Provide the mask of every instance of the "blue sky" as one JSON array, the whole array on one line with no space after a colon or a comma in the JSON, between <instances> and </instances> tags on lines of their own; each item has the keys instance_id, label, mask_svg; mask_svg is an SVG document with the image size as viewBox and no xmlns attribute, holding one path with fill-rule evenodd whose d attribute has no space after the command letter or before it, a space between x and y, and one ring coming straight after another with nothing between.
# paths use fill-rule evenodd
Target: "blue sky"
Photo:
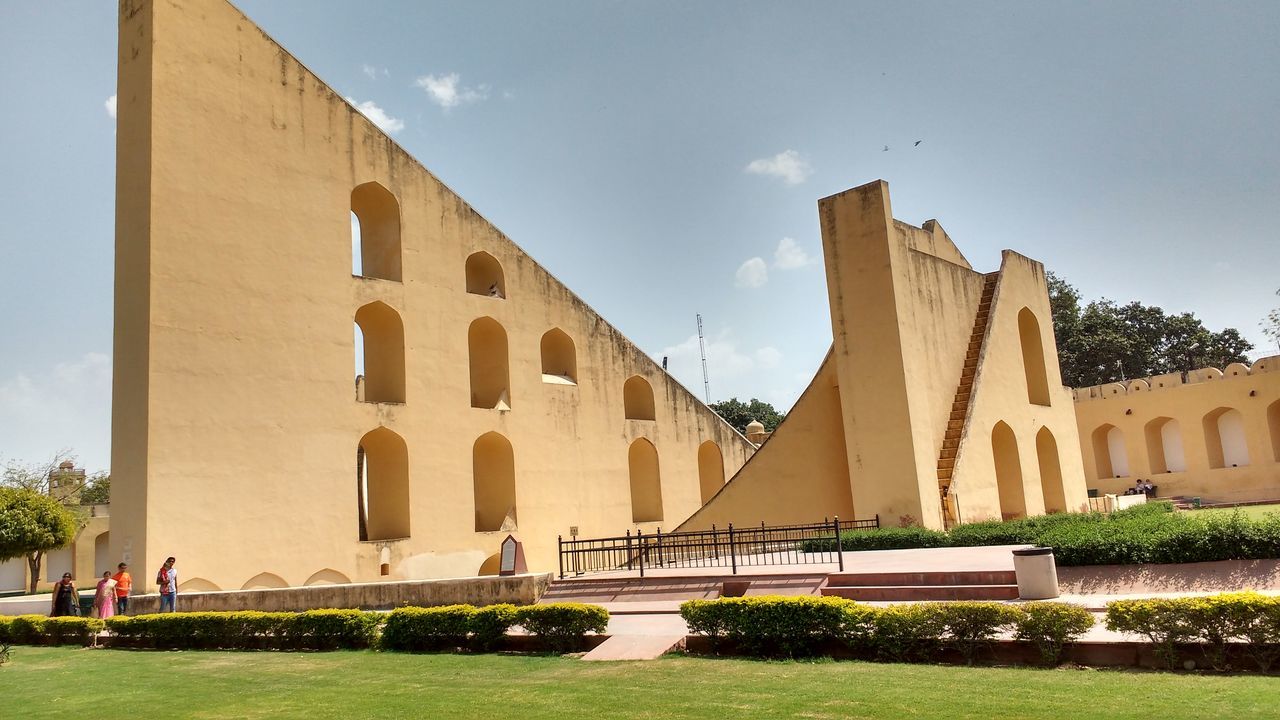
<instances>
[{"instance_id":1,"label":"blue sky","mask_svg":"<svg viewBox=\"0 0 1280 720\"><path fill-rule=\"evenodd\" d=\"M1212 329L1235 325L1267 354L1258 321L1280 302L1280 201L1280 71L1280 3L492 2L332 2L328 0L240 0L239 7L322 78L384 125L404 147L650 354L671 356L674 375L701 396L694 314L702 313L708 334L712 399L756 396L787 408L815 370L831 339L816 212L816 199L877 178L891 182L896 217L915 224L937 217L979 271L995 269L1002 247L1035 257L1092 297L1141 300L1173 311L1194 310ZM0 304L0 458L35 461L69 447L91 471L109 466L114 179L115 3L102 0L32 3L0 1L0 215Z\"/></svg>"}]
</instances>

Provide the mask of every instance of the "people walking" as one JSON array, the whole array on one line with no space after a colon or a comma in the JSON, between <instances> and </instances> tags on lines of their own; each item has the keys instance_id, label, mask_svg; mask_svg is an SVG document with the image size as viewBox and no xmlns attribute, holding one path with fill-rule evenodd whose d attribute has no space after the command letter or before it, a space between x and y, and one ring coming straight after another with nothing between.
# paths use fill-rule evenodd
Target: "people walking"
<instances>
[{"instance_id":1,"label":"people walking","mask_svg":"<svg viewBox=\"0 0 1280 720\"><path fill-rule=\"evenodd\" d=\"M174 567L176 561L174 557L169 557L158 572L156 578L156 582L159 588L160 596L160 612L165 612L167 607L168 612L176 612L177 577L177 573Z\"/></svg>"},{"instance_id":2,"label":"people walking","mask_svg":"<svg viewBox=\"0 0 1280 720\"><path fill-rule=\"evenodd\" d=\"M75 586L71 573L66 572L55 586L52 595L52 603L51 616L55 617L79 615L79 594Z\"/></svg>"},{"instance_id":3,"label":"people walking","mask_svg":"<svg viewBox=\"0 0 1280 720\"><path fill-rule=\"evenodd\" d=\"M127 613L129 597L131 593L132 581L131 575L128 571L128 565L122 562L118 564L118 572L111 577L116 582L114 591L116 600L116 613L123 615Z\"/></svg>"},{"instance_id":4,"label":"people walking","mask_svg":"<svg viewBox=\"0 0 1280 720\"><path fill-rule=\"evenodd\" d=\"M115 594L116 581L112 579L110 571L103 571L102 577L98 582L94 600L93 616L102 619L113 617L116 613L115 609L116 605Z\"/></svg>"}]
</instances>

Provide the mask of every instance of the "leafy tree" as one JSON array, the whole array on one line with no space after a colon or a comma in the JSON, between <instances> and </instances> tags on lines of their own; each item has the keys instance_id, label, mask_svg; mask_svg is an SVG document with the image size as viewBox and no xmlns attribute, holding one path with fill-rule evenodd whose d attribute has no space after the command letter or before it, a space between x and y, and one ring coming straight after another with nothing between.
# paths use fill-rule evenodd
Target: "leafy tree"
<instances>
[{"instance_id":1,"label":"leafy tree","mask_svg":"<svg viewBox=\"0 0 1280 720\"><path fill-rule=\"evenodd\" d=\"M1134 301L1122 306L1106 298L1082 306L1079 290L1049 272L1048 286L1063 382L1073 388L1173 372L1185 372L1207 366L1221 367L1234 362L1247 362L1246 353L1254 347L1234 328L1211 333L1193 313L1167 314L1163 309Z\"/></svg>"},{"instance_id":2,"label":"leafy tree","mask_svg":"<svg viewBox=\"0 0 1280 720\"><path fill-rule=\"evenodd\" d=\"M772 432L785 419L785 414L777 411L771 404L752 398L749 403L744 403L734 397L708 406L741 433L745 433L747 424L754 420L761 422L767 431Z\"/></svg>"},{"instance_id":3,"label":"leafy tree","mask_svg":"<svg viewBox=\"0 0 1280 720\"><path fill-rule=\"evenodd\" d=\"M31 579L29 591L34 593L38 584L43 556L48 551L64 547L72 542L81 525L75 514L47 494L24 488L0 487L0 561L24 556L27 561Z\"/></svg>"},{"instance_id":4,"label":"leafy tree","mask_svg":"<svg viewBox=\"0 0 1280 720\"><path fill-rule=\"evenodd\" d=\"M1262 323L1263 333L1280 347L1280 307L1270 311ZM1280 297L1280 290L1276 290L1276 294Z\"/></svg>"},{"instance_id":5,"label":"leafy tree","mask_svg":"<svg viewBox=\"0 0 1280 720\"><path fill-rule=\"evenodd\" d=\"M80 505L98 505L110 503L110 474L106 472L97 472L88 477L80 494Z\"/></svg>"}]
</instances>

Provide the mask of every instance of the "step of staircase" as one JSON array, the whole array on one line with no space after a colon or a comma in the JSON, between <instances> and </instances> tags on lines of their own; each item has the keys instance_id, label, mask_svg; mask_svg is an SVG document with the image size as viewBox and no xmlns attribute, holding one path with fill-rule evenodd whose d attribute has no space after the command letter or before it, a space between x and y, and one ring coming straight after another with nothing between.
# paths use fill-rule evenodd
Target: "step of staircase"
<instances>
[{"instance_id":1,"label":"step of staircase","mask_svg":"<svg viewBox=\"0 0 1280 720\"><path fill-rule=\"evenodd\" d=\"M827 586L890 586L894 585L913 586L937 585L944 586L967 585L1016 585L1016 573L1012 570L993 570L989 571L932 571L910 572L854 573L835 573L828 575Z\"/></svg>"},{"instance_id":2,"label":"step of staircase","mask_svg":"<svg viewBox=\"0 0 1280 720\"><path fill-rule=\"evenodd\" d=\"M963 600L1014 600L1019 597L1018 586L1014 585L970 585L878 586L824 587L821 591L823 596L832 596L865 602L888 601L940 601Z\"/></svg>"}]
</instances>

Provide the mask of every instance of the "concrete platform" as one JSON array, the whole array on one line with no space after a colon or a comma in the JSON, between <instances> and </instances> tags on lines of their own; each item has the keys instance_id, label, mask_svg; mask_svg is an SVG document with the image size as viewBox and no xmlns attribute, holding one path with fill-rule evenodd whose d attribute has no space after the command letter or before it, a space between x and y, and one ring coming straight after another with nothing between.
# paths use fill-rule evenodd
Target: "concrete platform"
<instances>
[{"instance_id":1,"label":"concrete platform","mask_svg":"<svg viewBox=\"0 0 1280 720\"><path fill-rule=\"evenodd\" d=\"M650 660L655 659L672 650L684 646L686 633L669 633L667 634L625 635L615 634L582 657L583 661L603 661Z\"/></svg>"}]
</instances>

